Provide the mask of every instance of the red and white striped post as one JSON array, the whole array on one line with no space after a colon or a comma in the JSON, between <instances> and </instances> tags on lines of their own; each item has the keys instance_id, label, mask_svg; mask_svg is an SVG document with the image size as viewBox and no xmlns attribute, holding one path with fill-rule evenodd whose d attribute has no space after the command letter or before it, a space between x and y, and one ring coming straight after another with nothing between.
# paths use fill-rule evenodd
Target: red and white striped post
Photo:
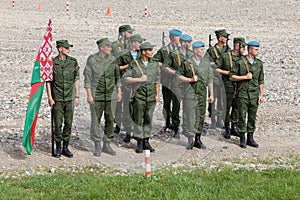
<instances>
[{"instance_id":1,"label":"red and white striped post","mask_svg":"<svg viewBox=\"0 0 300 200\"><path fill-rule=\"evenodd\" d=\"M147 178L151 177L151 170L150 155L150 150L145 150L145 161L146 169L146 173L145 173Z\"/></svg>"},{"instance_id":2,"label":"red and white striped post","mask_svg":"<svg viewBox=\"0 0 300 200\"><path fill-rule=\"evenodd\" d=\"M69 13L69 8L70 10L69 3L67 0L66 5L66 11L68 15Z\"/></svg>"},{"instance_id":3,"label":"red and white striped post","mask_svg":"<svg viewBox=\"0 0 300 200\"><path fill-rule=\"evenodd\" d=\"M144 17L147 17L148 15L148 10L147 6L145 6L144 11Z\"/></svg>"},{"instance_id":4,"label":"red and white striped post","mask_svg":"<svg viewBox=\"0 0 300 200\"><path fill-rule=\"evenodd\" d=\"M15 9L15 2L16 1L12 0L12 9Z\"/></svg>"}]
</instances>

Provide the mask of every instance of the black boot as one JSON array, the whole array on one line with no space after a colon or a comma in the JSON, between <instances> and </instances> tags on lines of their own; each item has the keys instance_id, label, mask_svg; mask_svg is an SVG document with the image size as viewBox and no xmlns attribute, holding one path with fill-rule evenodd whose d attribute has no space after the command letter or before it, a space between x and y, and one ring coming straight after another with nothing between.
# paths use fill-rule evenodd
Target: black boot
<instances>
[{"instance_id":1,"label":"black boot","mask_svg":"<svg viewBox=\"0 0 300 200\"><path fill-rule=\"evenodd\" d=\"M56 142L56 148L54 152L53 156L58 158L61 157L61 142Z\"/></svg>"},{"instance_id":2,"label":"black boot","mask_svg":"<svg viewBox=\"0 0 300 200\"><path fill-rule=\"evenodd\" d=\"M119 134L120 132L120 128L117 124L114 129L114 133Z\"/></svg>"},{"instance_id":3,"label":"black boot","mask_svg":"<svg viewBox=\"0 0 300 200\"><path fill-rule=\"evenodd\" d=\"M223 121L221 117L217 117L216 127L221 129L225 127L224 126Z\"/></svg>"},{"instance_id":4,"label":"black boot","mask_svg":"<svg viewBox=\"0 0 300 200\"><path fill-rule=\"evenodd\" d=\"M143 140L142 139L138 139L137 142L137 147L135 148L135 152L138 153L142 153L143 151Z\"/></svg>"},{"instance_id":5,"label":"black boot","mask_svg":"<svg viewBox=\"0 0 300 200\"><path fill-rule=\"evenodd\" d=\"M195 136L195 140L194 147L201 149L206 149L206 147L202 142L200 138L201 136L201 134L196 134Z\"/></svg>"},{"instance_id":6,"label":"black boot","mask_svg":"<svg viewBox=\"0 0 300 200\"><path fill-rule=\"evenodd\" d=\"M225 123L225 129L224 138L226 139L230 139L230 133L231 131L230 130L229 123Z\"/></svg>"},{"instance_id":7,"label":"black boot","mask_svg":"<svg viewBox=\"0 0 300 200\"><path fill-rule=\"evenodd\" d=\"M150 150L150 152L154 152L155 150L156 149L152 148L149 142L149 138L144 138L143 141L143 150Z\"/></svg>"},{"instance_id":8,"label":"black boot","mask_svg":"<svg viewBox=\"0 0 300 200\"><path fill-rule=\"evenodd\" d=\"M232 123L231 126L231 135L235 136L240 137L240 135L237 129L237 127L236 123Z\"/></svg>"},{"instance_id":9,"label":"black boot","mask_svg":"<svg viewBox=\"0 0 300 200\"><path fill-rule=\"evenodd\" d=\"M216 129L216 122L215 117L212 116L211 118L211 122L210 129Z\"/></svg>"},{"instance_id":10,"label":"black boot","mask_svg":"<svg viewBox=\"0 0 300 200\"><path fill-rule=\"evenodd\" d=\"M95 157L100 157L101 153L101 146L100 141L95 141L95 150L93 154Z\"/></svg>"},{"instance_id":11,"label":"black boot","mask_svg":"<svg viewBox=\"0 0 300 200\"><path fill-rule=\"evenodd\" d=\"M123 140L125 143L129 143L131 139L131 134L128 132L126 132L126 134L124 138L123 139Z\"/></svg>"},{"instance_id":12,"label":"black boot","mask_svg":"<svg viewBox=\"0 0 300 200\"><path fill-rule=\"evenodd\" d=\"M188 136L188 143L186 147L187 150L192 150L194 145L193 137L192 136Z\"/></svg>"},{"instance_id":13,"label":"black boot","mask_svg":"<svg viewBox=\"0 0 300 200\"><path fill-rule=\"evenodd\" d=\"M252 147L258 148L259 145L254 141L253 137L253 133L248 133L247 136L247 145L251 146Z\"/></svg>"},{"instance_id":14,"label":"black boot","mask_svg":"<svg viewBox=\"0 0 300 200\"><path fill-rule=\"evenodd\" d=\"M66 155L65 156L70 158L73 157L73 153L69 151L68 147L69 141L63 141L63 144L62 155Z\"/></svg>"},{"instance_id":15,"label":"black boot","mask_svg":"<svg viewBox=\"0 0 300 200\"><path fill-rule=\"evenodd\" d=\"M102 152L106 153L110 155L116 155L116 152L111 148L110 143L111 142L105 141L104 140L103 145Z\"/></svg>"},{"instance_id":16,"label":"black boot","mask_svg":"<svg viewBox=\"0 0 300 200\"><path fill-rule=\"evenodd\" d=\"M173 137L177 139L181 139L180 138L179 128L177 127L175 128L174 129Z\"/></svg>"},{"instance_id":17,"label":"black boot","mask_svg":"<svg viewBox=\"0 0 300 200\"><path fill-rule=\"evenodd\" d=\"M246 144L245 133L240 133L240 145L238 145L242 148L246 148Z\"/></svg>"},{"instance_id":18,"label":"black boot","mask_svg":"<svg viewBox=\"0 0 300 200\"><path fill-rule=\"evenodd\" d=\"M164 132L169 132L172 128L170 123L170 119L169 117L166 121L166 124L164 128Z\"/></svg>"}]
</instances>

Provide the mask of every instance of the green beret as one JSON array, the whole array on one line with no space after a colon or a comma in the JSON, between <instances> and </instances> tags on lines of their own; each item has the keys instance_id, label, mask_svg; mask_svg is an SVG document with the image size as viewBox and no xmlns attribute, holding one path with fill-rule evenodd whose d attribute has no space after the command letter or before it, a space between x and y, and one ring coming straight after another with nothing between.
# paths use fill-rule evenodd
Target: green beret
<instances>
[{"instance_id":1,"label":"green beret","mask_svg":"<svg viewBox=\"0 0 300 200\"><path fill-rule=\"evenodd\" d=\"M59 40L55 42L57 43L56 44L57 48L61 47L70 48L68 47L73 47L73 45L69 44L68 40Z\"/></svg>"},{"instance_id":2,"label":"green beret","mask_svg":"<svg viewBox=\"0 0 300 200\"><path fill-rule=\"evenodd\" d=\"M154 45L153 45L148 42L145 42L140 45L140 50L145 50L152 49L156 46Z\"/></svg>"},{"instance_id":3,"label":"green beret","mask_svg":"<svg viewBox=\"0 0 300 200\"><path fill-rule=\"evenodd\" d=\"M134 29L129 25L121 25L119 28L119 33L128 32L132 32L136 30Z\"/></svg>"},{"instance_id":4,"label":"green beret","mask_svg":"<svg viewBox=\"0 0 300 200\"><path fill-rule=\"evenodd\" d=\"M96 44L99 46L106 45L111 45L111 43L108 38L103 38L97 41L96 40Z\"/></svg>"},{"instance_id":5,"label":"green beret","mask_svg":"<svg viewBox=\"0 0 300 200\"><path fill-rule=\"evenodd\" d=\"M141 37L139 34L135 34L130 37L130 42L136 41L141 42L145 41L146 39Z\"/></svg>"},{"instance_id":6,"label":"green beret","mask_svg":"<svg viewBox=\"0 0 300 200\"><path fill-rule=\"evenodd\" d=\"M236 37L233 39L233 43L235 43L233 44L240 43L240 45L245 46L248 44L246 43L244 38L242 37Z\"/></svg>"},{"instance_id":7,"label":"green beret","mask_svg":"<svg viewBox=\"0 0 300 200\"><path fill-rule=\"evenodd\" d=\"M221 30L216 30L215 33L217 37L220 36L228 37L226 36L231 35L227 33L225 29L219 29Z\"/></svg>"}]
</instances>

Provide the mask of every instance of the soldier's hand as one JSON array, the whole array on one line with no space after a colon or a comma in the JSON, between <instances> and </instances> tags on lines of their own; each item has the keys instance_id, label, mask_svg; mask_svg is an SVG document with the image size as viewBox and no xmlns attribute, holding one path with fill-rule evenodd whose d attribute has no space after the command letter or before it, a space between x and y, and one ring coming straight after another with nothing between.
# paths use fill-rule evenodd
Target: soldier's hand
<instances>
[{"instance_id":1,"label":"soldier's hand","mask_svg":"<svg viewBox=\"0 0 300 200\"><path fill-rule=\"evenodd\" d=\"M51 108L52 109L55 103L55 101L51 98L52 99L48 99L48 103Z\"/></svg>"},{"instance_id":2,"label":"soldier's hand","mask_svg":"<svg viewBox=\"0 0 300 200\"><path fill-rule=\"evenodd\" d=\"M75 98L74 101L74 105L77 106L78 106L80 101L79 102L79 98Z\"/></svg>"},{"instance_id":3,"label":"soldier's hand","mask_svg":"<svg viewBox=\"0 0 300 200\"><path fill-rule=\"evenodd\" d=\"M117 102L121 102L122 98L122 95L119 93L117 93Z\"/></svg>"},{"instance_id":4,"label":"soldier's hand","mask_svg":"<svg viewBox=\"0 0 300 200\"><path fill-rule=\"evenodd\" d=\"M155 97L156 101L156 103L160 102L160 96L158 95L156 95L156 99Z\"/></svg>"},{"instance_id":5,"label":"soldier's hand","mask_svg":"<svg viewBox=\"0 0 300 200\"><path fill-rule=\"evenodd\" d=\"M209 96L208 101L209 103L213 103L214 99L214 97L213 96Z\"/></svg>"},{"instance_id":6,"label":"soldier's hand","mask_svg":"<svg viewBox=\"0 0 300 200\"><path fill-rule=\"evenodd\" d=\"M87 102L92 105L94 104L94 101L92 96L88 96L87 98Z\"/></svg>"},{"instance_id":7,"label":"soldier's hand","mask_svg":"<svg viewBox=\"0 0 300 200\"><path fill-rule=\"evenodd\" d=\"M263 98L260 94L258 101L259 104L263 103Z\"/></svg>"},{"instance_id":8,"label":"soldier's hand","mask_svg":"<svg viewBox=\"0 0 300 200\"><path fill-rule=\"evenodd\" d=\"M248 72L246 76L246 80L247 79L251 80L253 76L251 72Z\"/></svg>"},{"instance_id":9,"label":"soldier's hand","mask_svg":"<svg viewBox=\"0 0 300 200\"><path fill-rule=\"evenodd\" d=\"M198 77L199 76L195 75L192 77L193 81L193 82L197 82L198 81Z\"/></svg>"},{"instance_id":10,"label":"soldier's hand","mask_svg":"<svg viewBox=\"0 0 300 200\"><path fill-rule=\"evenodd\" d=\"M146 82L147 80L147 75L142 75L140 78L140 82Z\"/></svg>"}]
</instances>

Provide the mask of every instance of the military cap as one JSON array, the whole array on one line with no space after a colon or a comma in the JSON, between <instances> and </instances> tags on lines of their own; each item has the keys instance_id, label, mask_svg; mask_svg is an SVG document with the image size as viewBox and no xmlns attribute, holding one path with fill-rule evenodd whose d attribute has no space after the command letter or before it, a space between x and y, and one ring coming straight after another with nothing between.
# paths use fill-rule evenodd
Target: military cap
<instances>
[{"instance_id":1,"label":"military cap","mask_svg":"<svg viewBox=\"0 0 300 200\"><path fill-rule=\"evenodd\" d=\"M194 48L205 47L205 43L201 41L197 41L193 43L192 46Z\"/></svg>"},{"instance_id":2,"label":"military cap","mask_svg":"<svg viewBox=\"0 0 300 200\"><path fill-rule=\"evenodd\" d=\"M186 34L182 34L180 37L180 39L181 41L190 42L192 41L192 37L190 35Z\"/></svg>"},{"instance_id":3,"label":"military cap","mask_svg":"<svg viewBox=\"0 0 300 200\"><path fill-rule=\"evenodd\" d=\"M121 25L119 28L119 33L128 32L132 32L136 30L134 29L129 25Z\"/></svg>"},{"instance_id":4,"label":"military cap","mask_svg":"<svg viewBox=\"0 0 300 200\"><path fill-rule=\"evenodd\" d=\"M256 41L251 41L247 43L248 48L250 46L259 47L260 45L260 43Z\"/></svg>"},{"instance_id":5,"label":"military cap","mask_svg":"<svg viewBox=\"0 0 300 200\"><path fill-rule=\"evenodd\" d=\"M135 34L130 37L130 42L136 41L141 42L145 41L146 39L141 37L139 34Z\"/></svg>"},{"instance_id":6,"label":"military cap","mask_svg":"<svg viewBox=\"0 0 300 200\"><path fill-rule=\"evenodd\" d=\"M57 48L61 47L70 48L68 47L73 47L73 45L69 44L68 40L60 40L56 41Z\"/></svg>"},{"instance_id":7,"label":"military cap","mask_svg":"<svg viewBox=\"0 0 300 200\"><path fill-rule=\"evenodd\" d=\"M246 43L244 38L240 37L236 37L233 39L233 43L235 43L233 44L240 43L240 45L245 46L248 44Z\"/></svg>"},{"instance_id":8,"label":"military cap","mask_svg":"<svg viewBox=\"0 0 300 200\"><path fill-rule=\"evenodd\" d=\"M182 31L181 31L177 29L171 29L169 32L170 36L171 35L179 36L182 35Z\"/></svg>"},{"instance_id":9,"label":"military cap","mask_svg":"<svg viewBox=\"0 0 300 200\"><path fill-rule=\"evenodd\" d=\"M96 40L96 44L99 46L106 45L111 45L111 43L108 38L103 38L97 41Z\"/></svg>"},{"instance_id":10,"label":"military cap","mask_svg":"<svg viewBox=\"0 0 300 200\"><path fill-rule=\"evenodd\" d=\"M217 37L220 36L228 37L226 36L231 35L227 33L225 29L218 29L220 30L216 30L215 33Z\"/></svg>"},{"instance_id":11,"label":"military cap","mask_svg":"<svg viewBox=\"0 0 300 200\"><path fill-rule=\"evenodd\" d=\"M140 45L140 50L145 50L152 49L156 46L154 45L153 45L148 42L145 42Z\"/></svg>"}]
</instances>

